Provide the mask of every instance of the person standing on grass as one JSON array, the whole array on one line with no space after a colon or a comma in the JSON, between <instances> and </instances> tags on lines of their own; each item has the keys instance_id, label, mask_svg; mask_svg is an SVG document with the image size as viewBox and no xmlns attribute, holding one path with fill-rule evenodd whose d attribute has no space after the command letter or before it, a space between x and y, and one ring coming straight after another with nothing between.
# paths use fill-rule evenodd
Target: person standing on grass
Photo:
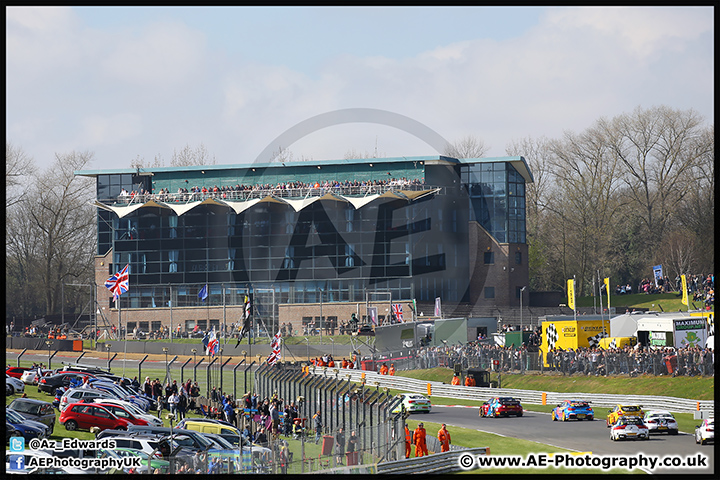
<instances>
[{"instance_id":1,"label":"person standing on grass","mask_svg":"<svg viewBox=\"0 0 720 480\"><path fill-rule=\"evenodd\" d=\"M446 424L442 424L442 425L437 435L439 441L441 445L441 452L449 452L449 446L451 441L451 437L449 433L446 428Z\"/></svg>"},{"instance_id":2,"label":"person standing on grass","mask_svg":"<svg viewBox=\"0 0 720 480\"><path fill-rule=\"evenodd\" d=\"M335 438L335 452L337 459L337 464L343 465L343 460L345 445L345 436L344 431L342 427L340 427L337 432Z\"/></svg>"},{"instance_id":3,"label":"person standing on grass","mask_svg":"<svg viewBox=\"0 0 720 480\"><path fill-rule=\"evenodd\" d=\"M426 431L424 428L424 424L421 422L415 430L413 437L416 448L416 457L428 456L428 451L426 443Z\"/></svg>"}]
</instances>

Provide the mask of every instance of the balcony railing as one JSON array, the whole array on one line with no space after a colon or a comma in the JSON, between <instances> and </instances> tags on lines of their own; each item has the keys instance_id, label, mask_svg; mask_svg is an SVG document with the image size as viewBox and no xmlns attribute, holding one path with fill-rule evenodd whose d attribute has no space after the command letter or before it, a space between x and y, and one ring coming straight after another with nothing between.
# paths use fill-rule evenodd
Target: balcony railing
<instances>
[{"instance_id":1,"label":"balcony railing","mask_svg":"<svg viewBox=\"0 0 720 480\"><path fill-rule=\"evenodd\" d=\"M420 191L436 189L437 187L424 184L412 183L387 184L360 186L336 186L292 188L280 188L276 187L218 191L177 193L159 193L129 194L121 195L115 198L103 199L98 199L101 203L120 205L142 204L152 200L165 203L181 204L212 199L223 201L246 201L254 199L260 199L270 196L286 199L299 199L323 196L327 194L333 194L352 197L362 197L390 192L409 191Z\"/></svg>"}]
</instances>

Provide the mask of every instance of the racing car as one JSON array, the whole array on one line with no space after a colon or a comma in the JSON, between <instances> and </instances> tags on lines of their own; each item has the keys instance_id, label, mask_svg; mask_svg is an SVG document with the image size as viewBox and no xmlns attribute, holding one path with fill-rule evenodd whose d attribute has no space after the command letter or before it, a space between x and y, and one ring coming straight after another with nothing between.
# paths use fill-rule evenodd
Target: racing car
<instances>
[{"instance_id":1,"label":"racing car","mask_svg":"<svg viewBox=\"0 0 720 480\"><path fill-rule=\"evenodd\" d=\"M523 416L523 408L519 399L511 397L494 397L482 404L479 410L479 416L484 417L498 417L503 416L507 417L513 415L519 417Z\"/></svg>"},{"instance_id":2,"label":"racing car","mask_svg":"<svg viewBox=\"0 0 720 480\"><path fill-rule=\"evenodd\" d=\"M552 420L555 421L559 420L566 421L572 419L580 420L585 419L592 421L594 418L594 411L589 405L587 401L577 400L565 400L554 408L551 413Z\"/></svg>"}]
</instances>

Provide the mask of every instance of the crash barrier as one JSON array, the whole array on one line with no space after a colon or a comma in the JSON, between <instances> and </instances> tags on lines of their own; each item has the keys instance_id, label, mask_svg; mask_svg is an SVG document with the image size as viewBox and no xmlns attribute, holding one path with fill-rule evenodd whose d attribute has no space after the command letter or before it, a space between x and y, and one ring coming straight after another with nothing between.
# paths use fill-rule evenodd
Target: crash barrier
<instances>
[{"instance_id":1,"label":"crash barrier","mask_svg":"<svg viewBox=\"0 0 720 480\"><path fill-rule=\"evenodd\" d=\"M469 454L474 457L478 455L484 456L489 454L490 447L481 447L479 448L465 449L433 454L426 456L406 459L397 461L382 463L377 465L377 473L382 474L403 474L452 472L462 470L459 460L460 456Z\"/></svg>"},{"instance_id":2,"label":"crash barrier","mask_svg":"<svg viewBox=\"0 0 720 480\"><path fill-rule=\"evenodd\" d=\"M261 397L278 397L289 403L293 402L297 405L300 425L289 432L283 431L277 440L287 433L303 441L321 444L323 453L317 457L299 455L288 462L288 472L305 473L336 467L341 462L346 466L376 463L404 457L405 451L404 421L399 407L397 413L392 413L400 404L400 399L390 396L387 389L357 385L332 370L313 375L300 365L282 364L271 366L264 364L255 371L255 389ZM347 454L347 445L354 430L357 442L352 456ZM335 443L340 427L344 432L345 441L341 452ZM317 415L322 426L319 430L315 428Z\"/></svg>"},{"instance_id":3,"label":"crash barrier","mask_svg":"<svg viewBox=\"0 0 720 480\"><path fill-rule=\"evenodd\" d=\"M660 396L578 393L574 394L514 389L459 386L454 386L440 382L432 382L397 376L381 375L376 372L343 369L340 374L348 378L350 382L363 383L380 388L385 388L416 393L427 394L429 385L433 396L448 398L471 400L481 403L497 396L508 396L520 398L524 404L543 404L543 392L545 396L547 405L553 405L558 404L570 397L586 400L592 403L592 407L609 408L619 404L640 404L646 409L664 409L674 412L691 413L699 410L709 412L714 416L714 400L699 400ZM326 375L327 367L310 367L309 372L316 376Z\"/></svg>"},{"instance_id":4,"label":"crash barrier","mask_svg":"<svg viewBox=\"0 0 720 480\"><path fill-rule=\"evenodd\" d=\"M371 361L364 361L369 370L376 371L382 363L393 363L396 370L409 370L442 367L452 368L458 363L464 371L470 368L480 368L490 371L522 373L526 371L559 372L567 375L579 373L587 375L615 375L626 374L632 376L642 374L672 376L714 375L714 366L711 353L697 351L679 350L676 355L669 355L661 350L643 351L617 351L599 350L594 353L588 350L550 352L544 360L540 352L484 345L465 346L460 347L460 352L446 353L430 349L421 349L416 352L400 351L377 357Z\"/></svg>"},{"instance_id":5,"label":"crash barrier","mask_svg":"<svg viewBox=\"0 0 720 480\"><path fill-rule=\"evenodd\" d=\"M326 474L402 474L449 473L462 470L459 459L461 455L471 455L472 457L489 455L490 451L490 447L479 447L477 448L463 448L452 451L440 453L435 453L427 456L419 457L412 457L405 459L375 464L333 468L318 473Z\"/></svg>"}]
</instances>

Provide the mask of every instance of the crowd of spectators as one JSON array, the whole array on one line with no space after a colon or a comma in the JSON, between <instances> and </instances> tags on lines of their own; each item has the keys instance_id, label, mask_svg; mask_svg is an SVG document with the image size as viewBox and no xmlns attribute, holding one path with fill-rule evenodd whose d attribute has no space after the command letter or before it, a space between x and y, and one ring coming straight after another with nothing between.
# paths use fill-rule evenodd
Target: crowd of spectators
<instances>
[{"instance_id":1,"label":"crowd of spectators","mask_svg":"<svg viewBox=\"0 0 720 480\"><path fill-rule=\"evenodd\" d=\"M384 180L349 180L341 181L333 180L317 181L313 183L308 183L297 181L279 183L274 185L269 183L250 185L242 184L206 187L206 186L181 187L174 193L169 192L168 188L162 188L155 193L143 189L135 190L129 192L123 188L118 197L118 203L145 202L151 200L166 202L177 202L198 201L210 198L225 200L242 200L252 197L271 195L280 196L301 196L322 194L330 192L341 194L357 194L378 193L394 187L404 187L424 184L424 179L409 179L404 177L399 179L391 178Z\"/></svg>"},{"instance_id":2,"label":"crowd of spectators","mask_svg":"<svg viewBox=\"0 0 720 480\"><path fill-rule=\"evenodd\" d=\"M631 375L714 376L714 349L700 347L666 348L651 348L642 346L604 349L597 347L586 347L563 349L558 348L550 351L545 358L532 343L539 342L538 332L532 331L534 339L518 346L502 346L486 342L470 342L462 345L426 347L418 349L405 358L392 358L397 369L422 369L443 366L451 368L459 362L464 369L471 367L477 367L500 372L522 372L528 370L547 372L555 372L566 375Z\"/></svg>"}]
</instances>

